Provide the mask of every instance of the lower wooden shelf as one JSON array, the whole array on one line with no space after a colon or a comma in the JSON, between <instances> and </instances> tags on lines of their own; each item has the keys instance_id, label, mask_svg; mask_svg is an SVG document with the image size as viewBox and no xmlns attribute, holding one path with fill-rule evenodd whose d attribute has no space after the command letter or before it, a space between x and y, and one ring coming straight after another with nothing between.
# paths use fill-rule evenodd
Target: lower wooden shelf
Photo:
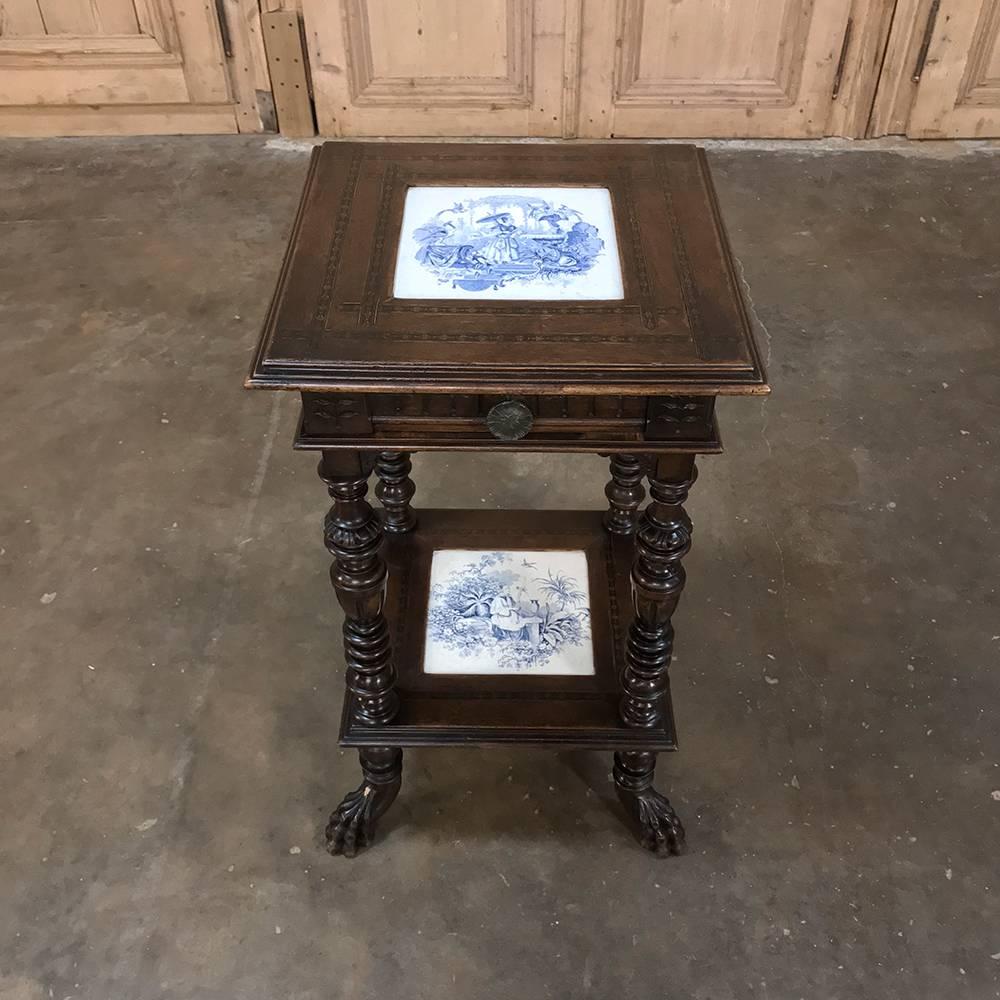
<instances>
[{"instance_id":1,"label":"lower wooden shelf","mask_svg":"<svg viewBox=\"0 0 1000 1000\"><path fill-rule=\"evenodd\" d=\"M352 721L350 692L345 700L340 739L341 746L521 745L666 751L678 749L670 694L666 693L662 726L642 731L624 726L619 719L619 676L623 663L625 637L631 617L630 572L634 548L632 540L605 532L600 511L494 511L422 510L414 533L387 536L383 554L390 569L386 609L392 636L401 708L393 724L375 729ZM567 551L585 554L589 595L589 627L594 673L558 675L543 673L439 673L426 671L428 608L431 596L431 564L435 552L464 549L474 554ZM469 612L474 624L488 629L488 620L474 621L474 614L487 615L486 605Z\"/></svg>"}]
</instances>

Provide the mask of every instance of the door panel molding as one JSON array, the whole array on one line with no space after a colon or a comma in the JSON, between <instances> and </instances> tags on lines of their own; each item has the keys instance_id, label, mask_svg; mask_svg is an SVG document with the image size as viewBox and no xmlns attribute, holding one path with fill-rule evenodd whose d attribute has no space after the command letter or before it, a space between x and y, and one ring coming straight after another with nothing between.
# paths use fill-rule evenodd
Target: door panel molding
<instances>
[{"instance_id":1,"label":"door panel molding","mask_svg":"<svg viewBox=\"0 0 1000 1000\"><path fill-rule=\"evenodd\" d=\"M193 105L185 103L177 105L42 106L0 107L0 136L42 137L59 136L215 134L236 132L232 105Z\"/></svg>"},{"instance_id":2,"label":"door panel molding","mask_svg":"<svg viewBox=\"0 0 1000 1000\"><path fill-rule=\"evenodd\" d=\"M0 135L83 134L118 133L129 124L141 131L235 131L236 118L214 5L200 0L50 0L39 6L41 31L32 19L19 15L16 33L0 38ZM229 119L219 110L229 107Z\"/></svg>"},{"instance_id":3,"label":"door panel molding","mask_svg":"<svg viewBox=\"0 0 1000 1000\"><path fill-rule=\"evenodd\" d=\"M564 87L564 69L576 58L566 50L579 42L579 18L572 20L581 0L478 0L475 6L461 0L439 0L421 5L402 5L396 0L304 0L303 9L320 133L325 135L472 136L561 136L568 101L573 110L573 88Z\"/></svg>"},{"instance_id":4,"label":"door panel molding","mask_svg":"<svg viewBox=\"0 0 1000 1000\"><path fill-rule=\"evenodd\" d=\"M797 102L803 57L812 9L810 4L803 5L794 0L785 0L781 20L781 40L770 73L758 77L730 78L691 77L644 74L642 66L642 48L647 0L618 0L614 100L617 106L649 107L674 104L686 106L701 104L716 105L727 100L735 102L750 101L766 105L789 107Z\"/></svg>"},{"instance_id":5,"label":"door panel molding","mask_svg":"<svg viewBox=\"0 0 1000 1000\"><path fill-rule=\"evenodd\" d=\"M1000 135L1000 0L941 0L919 78L912 90L912 101L905 124L906 134L913 138L976 138Z\"/></svg>"},{"instance_id":6,"label":"door panel molding","mask_svg":"<svg viewBox=\"0 0 1000 1000\"><path fill-rule=\"evenodd\" d=\"M375 66L372 33L368 16L369 4L364 0L345 0L345 51L352 102L357 105L386 106L421 105L431 101L437 104L498 104L509 107L530 106L532 99L532 0L505 0L505 58L507 73L501 76L430 75L426 76L380 75Z\"/></svg>"},{"instance_id":7,"label":"door panel molding","mask_svg":"<svg viewBox=\"0 0 1000 1000\"><path fill-rule=\"evenodd\" d=\"M611 0L585 4L579 134L588 137L639 137L804 138L828 135L861 136L867 124L888 36L894 0L786 0L780 3L737 0L718 6L698 0Z\"/></svg>"},{"instance_id":8,"label":"door panel molding","mask_svg":"<svg viewBox=\"0 0 1000 1000\"><path fill-rule=\"evenodd\" d=\"M970 48L966 70L960 85L957 103L989 106L998 104L1000 93L1000 0L988 0L983 7Z\"/></svg>"},{"instance_id":9,"label":"door panel molding","mask_svg":"<svg viewBox=\"0 0 1000 1000\"><path fill-rule=\"evenodd\" d=\"M131 34L116 36L78 36L0 37L0 59L7 65L112 66L122 63L133 65L178 65L182 60L177 53L165 48L158 39L142 34Z\"/></svg>"}]
</instances>

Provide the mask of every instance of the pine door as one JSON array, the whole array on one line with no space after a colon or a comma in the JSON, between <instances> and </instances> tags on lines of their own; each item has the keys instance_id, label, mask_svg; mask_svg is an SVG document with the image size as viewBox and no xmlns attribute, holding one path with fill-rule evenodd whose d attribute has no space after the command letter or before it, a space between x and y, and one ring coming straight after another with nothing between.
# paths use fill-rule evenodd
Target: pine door
<instances>
[{"instance_id":1,"label":"pine door","mask_svg":"<svg viewBox=\"0 0 1000 1000\"><path fill-rule=\"evenodd\" d=\"M578 0L370 0L302 0L320 135L368 136L554 136L564 134L564 58L567 39L575 39L578 28L571 20Z\"/></svg>"},{"instance_id":2,"label":"pine door","mask_svg":"<svg viewBox=\"0 0 1000 1000\"><path fill-rule=\"evenodd\" d=\"M917 84L906 128L907 135L914 138L994 137L1000 135L1000 0L941 0L939 5L932 4L929 15L932 19L913 66Z\"/></svg>"},{"instance_id":3,"label":"pine door","mask_svg":"<svg viewBox=\"0 0 1000 1000\"><path fill-rule=\"evenodd\" d=\"M864 134L894 0L407 0L302 0L321 135L391 136L740 137L801 137Z\"/></svg>"},{"instance_id":4,"label":"pine door","mask_svg":"<svg viewBox=\"0 0 1000 1000\"><path fill-rule=\"evenodd\" d=\"M220 30L214 0L0 0L0 135L134 134L138 133L235 132L236 115L229 85Z\"/></svg>"},{"instance_id":5,"label":"pine door","mask_svg":"<svg viewBox=\"0 0 1000 1000\"><path fill-rule=\"evenodd\" d=\"M715 0L609 0L584 4L581 61L580 135L592 137L814 137L832 134L862 134L877 79L876 53L888 27L892 4L882 0Z\"/></svg>"}]
</instances>

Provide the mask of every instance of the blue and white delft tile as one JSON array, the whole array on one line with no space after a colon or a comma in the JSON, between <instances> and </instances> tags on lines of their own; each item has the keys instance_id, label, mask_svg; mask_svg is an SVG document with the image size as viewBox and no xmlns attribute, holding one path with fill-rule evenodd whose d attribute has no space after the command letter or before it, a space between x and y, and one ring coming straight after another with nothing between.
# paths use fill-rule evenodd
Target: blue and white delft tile
<instances>
[{"instance_id":1,"label":"blue and white delft tile","mask_svg":"<svg viewBox=\"0 0 1000 1000\"><path fill-rule=\"evenodd\" d=\"M590 601L586 555L583 551L461 550L438 550L433 554L424 662L426 674L594 675L594 662L590 623Z\"/></svg>"},{"instance_id":2,"label":"blue and white delft tile","mask_svg":"<svg viewBox=\"0 0 1000 1000\"><path fill-rule=\"evenodd\" d=\"M604 187L412 187L407 190L392 295L402 299L622 300L623 285L610 192Z\"/></svg>"}]
</instances>

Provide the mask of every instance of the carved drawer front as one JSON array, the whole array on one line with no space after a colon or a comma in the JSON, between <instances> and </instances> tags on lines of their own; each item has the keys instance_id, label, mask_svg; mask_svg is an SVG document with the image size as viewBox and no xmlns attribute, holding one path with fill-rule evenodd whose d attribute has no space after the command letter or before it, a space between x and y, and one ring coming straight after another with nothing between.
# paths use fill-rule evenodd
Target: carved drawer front
<instances>
[{"instance_id":1,"label":"carved drawer front","mask_svg":"<svg viewBox=\"0 0 1000 1000\"><path fill-rule=\"evenodd\" d=\"M533 419L533 429L542 430L555 424L600 425L628 422L641 426L645 418L645 400L640 397L608 396L524 396L451 394L447 395L410 395L391 394L371 397L373 421L387 424L420 420L461 422L469 426L486 427L487 416L499 404L513 400L529 411Z\"/></svg>"},{"instance_id":2,"label":"carved drawer front","mask_svg":"<svg viewBox=\"0 0 1000 1000\"><path fill-rule=\"evenodd\" d=\"M655 441L716 439L718 434L714 416L715 397L686 397L656 396L648 399L645 434L646 440Z\"/></svg>"},{"instance_id":3,"label":"carved drawer front","mask_svg":"<svg viewBox=\"0 0 1000 1000\"><path fill-rule=\"evenodd\" d=\"M330 447L352 443L357 446L415 448L422 446L469 447L505 444L511 447L556 445L561 442L588 450L626 446L635 451L644 441L660 443L676 442L680 448L705 443L705 450L718 450L713 397L573 396L511 396L496 394L354 394L303 392L303 417L299 437L300 447Z\"/></svg>"}]
</instances>

